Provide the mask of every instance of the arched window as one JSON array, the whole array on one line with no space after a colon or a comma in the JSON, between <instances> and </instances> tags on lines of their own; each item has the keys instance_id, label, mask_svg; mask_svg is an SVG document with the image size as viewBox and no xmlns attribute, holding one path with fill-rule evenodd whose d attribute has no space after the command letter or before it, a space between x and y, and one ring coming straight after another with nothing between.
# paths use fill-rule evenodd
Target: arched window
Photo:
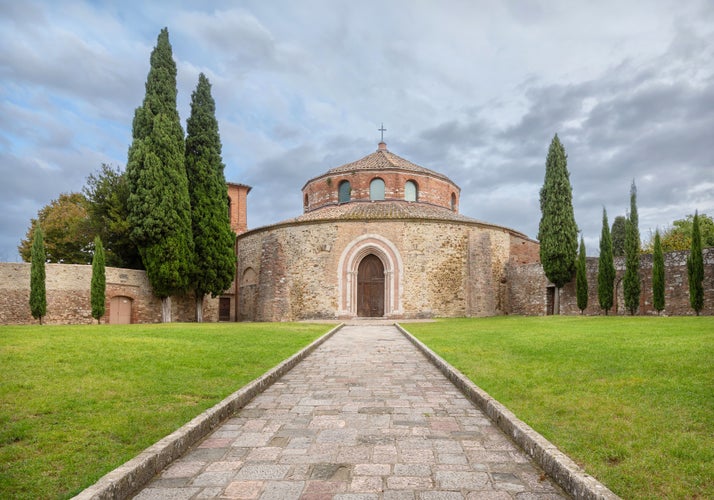
<instances>
[{"instance_id":1,"label":"arched window","mask_svg":"<svg viewBox=\"0 0 714 500\"><path fill-rule=\"evenodd\" d=\"M370 183L370 200L384 200L385 196L385 184L383 180L379 178L374 178Z\"/></svg>"},{"instance_id":2,"label":"arched window","mask_svg":"<svg viewBox=\"0 0 714 500\"><path fill-rule=\"evenodd\" d=\"M456 197L455 193L452 193L451 196L451 209L452 211L456 211Z\"/></svg>"},{"instance_id":3,"label":"arched window","mask_svg":"<svg viewBox=\"0 0 714 500\"><path fill-rule=\"evenodd\" d=\"M304 197L304 209L306 210L308 208L309 202L308 194L305 194Z\"/></svg>"},{"instance_id":4,"label":"arched window","mask_svg":"<svg viewBox=\"0 0 714 500\"><path fill-rule=\"evenodd\" d=\"M418 188L416 182L410 180L406 182L404 192L404 197L406 201L410 201L414 202L418 200Z\"/></svg>"},{"instance_id":5,"label":"arched window","mask_svg":"<svg viewBox=\"0 0 714 500\"><path fill-rule=\"evenodd\" d=\"M350 201L351 197L351 186L349 181L345 180L340 182L338 190L338 203L345 203Z\"/></svg>"}]
</instances>

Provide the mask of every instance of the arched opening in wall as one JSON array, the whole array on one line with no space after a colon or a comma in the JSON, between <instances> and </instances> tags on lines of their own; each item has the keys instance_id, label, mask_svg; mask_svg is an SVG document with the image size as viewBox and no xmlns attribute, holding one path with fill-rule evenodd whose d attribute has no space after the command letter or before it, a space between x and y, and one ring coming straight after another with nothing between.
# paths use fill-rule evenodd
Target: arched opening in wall
<instances>
[{"instance_id":1,"label":"arched opening in wall","mask_svg":"<svg viewBox=\"0 0 714 500\"><path fill-rule=\"evenodd\" d=\"M131 324L132 312L132 305L133 301L130 297L122 296L115 296L110 299L109 318L109 324Z\"/></svg>"},{"instance_id":2,"label":"arched opening in wall","mask_svg":"<svg viewBox=\"0 0 714 500\"><path fill-rule=\"evenodd\" d=\"M453 194L452 192L450 201L451 209L452 211L456 211L456 196L454 192Z\"/></svg>"},{"instance_id":3,"label":"arched opening in wall","mask_svg":"<svg viewBox=\"0 0 714 500\"><path fill-rule=\"evenodd\" d=\"M362 259L358 267L357 290L357 315L361 317L380 317L384 316L385 304L385 277L384 266L381 260L375 254L369 254Z\"/></svg>"},{"instance_id":4,"label":"arched opening in wall","mask_svg":"<svg viewBox=\"0 0 714 500\"><path fill-rule=\"evenodd\" d=\"M345 180L339 183L338 190L338 203L345 203L350 201L351 197L351 186L349 181Z\"/></svg>"},{"instance_id":5,"label":"arched opening in wall","mask_svg":"<svg viewBox=\"0 0 714 500\"><path fill-rule=\"evenodd\" d=\"M385 184L383 179L379 178L374 178L370 183L370 200L374 201L385 200Z\"/></svg>"},{"instance_id":6,"label":"arched opening in wall","mask_svg":"<svg viewBox=\"0 0 714 500\"><path fill-rule=\"evenodd\" d=\"M369 260L365 261L366 257L376 258L379 263L373 261L370 276L379 278L381 268L383 297L381 317L401 317L403 310L402 298L403 294L403 275L404 265L398 249L391 241L377 234L366 234L358 237L344 247L338 265L338 317L355 317L363 315L364 311L359 312L358 301L358 282L361 275L363 279L367 276L368 270L364 268L368 265ZM362 263L364 274L359 270ZM379 314L377 312L367 314Z\"/></svg>"},{"instance_id":7,"label":"arched opening in wall","mask_svg":"<svg viewBox=\"0 0 714 500\"><path fill-rule=\"evenodd\" d=\"M404 197L406 201L410 201L414 202L418 201L418 187L415 181L410 180L405 183Z\"/></svg>"},{"instance_id":8,"label":"arched opening in wall","mask_svg":"<svg viewBox=\"0 0 714 500\"><path fill-rule=\"evenodd\" d=\"M237 320L255 320L258 290L258 275L252 267L248 267L243 272L240 279L239 292L239 303L237 312L238 316Z\"/></svg>"},{"instance_id":9,"label":"arched opening in wall","mask_svg":"<svg viewBox=\"0 0 714 500\"><path fill-rule=\"evenodd\" d=\"M231 210L232 201L229 195L228 197L228 204L227 204L229 220L230 220L232 212L231 211Z\"/></svg>"},{"instance_id":10,"label":"arched opening in wall","mask_svg":"<svg viewBox=\"0 0 714 500\"><path fill-rule=\"evenodd\" d=\"M308 194L305 194L304 197L304 210L308 210L307 209L309 205L309 201Z\"/></svg>"}]
</instances>

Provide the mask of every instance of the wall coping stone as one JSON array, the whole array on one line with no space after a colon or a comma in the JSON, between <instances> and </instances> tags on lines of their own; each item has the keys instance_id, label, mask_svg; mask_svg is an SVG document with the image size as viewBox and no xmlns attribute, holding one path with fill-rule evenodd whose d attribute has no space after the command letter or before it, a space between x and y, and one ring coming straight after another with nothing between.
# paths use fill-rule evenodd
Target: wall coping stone
<instances>
[{"instance_id":1,"label":"wall coping stone","mask_svg":"<svg viewBox=\"0 0 714 500\"><path fill-rule=\"evenodd\" d=\"M483 390L477 386L473 382L416 338L398 323L394 324L409 341L413 344L453 383L475 404L508 436L529 456L565 491L576 499L599 500L614 500L620 498L604 485L586 473L571 459L536 431L519 419L513 413Z\"/></svg>"},{"instance_id":2,"label":"wall coping stone","mask_svg":"<svg viewBox=\"0 0 714 500\"><path fill-rule=\"evenodd\" d=\"M74 497L75 500L125 499L135 494L168 465L181 456L190 448L259 394L288 372L318 347L331 337L345 325L341 323L292 356L199 415L177 430L143 451L137 456L102 477L93 485L87 488Z\"/></svg>"}]
</instances>

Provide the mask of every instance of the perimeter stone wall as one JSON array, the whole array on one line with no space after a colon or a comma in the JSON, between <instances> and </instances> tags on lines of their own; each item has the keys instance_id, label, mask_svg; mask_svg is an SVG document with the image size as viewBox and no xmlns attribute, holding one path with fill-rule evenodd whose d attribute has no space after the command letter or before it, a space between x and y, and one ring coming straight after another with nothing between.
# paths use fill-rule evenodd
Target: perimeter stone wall
<instances>
[{"instance_id":1,"label":"perimeter stone wall","mask_svg":"<svg viewBox=\"0 0 714 500\"><path fill-rule=\"evenodd\" d=\"M42 319L45 324L89 324L96 321L91 317L90 288L92 269L90 265L46 264L47 315ZM111 298L116 297L127 297L132 300L131 323L161 323L161 301L153 295L145 271L106 267L106 313L101 323L109 323L111 308ZM32 318L29 306L31 263L0 263L0 324L37 324L38 320ZM179 297L172 297L172 312L174 321L195 321L195 300L192 294ZM218 300L207 297L204 302L204 321L218 321Z\"/></svg>"},{"instance_id":2,"label":"perimeter stone wall","mask_svg":"<svg viewBox=\"0 0 714 500\"><path fill-rule=\"evenodd\" d=\"M547 315L548 291L549 284L539 263L529 265L509 265L508 272L510 285L509 292L512 313L527 315ZM667 315L694 315L689 302L689 293L686 263L689 251L665 253L665 308L663 313ZM640 264L641 292L638 314L643 315L657 314L652 305L652 254L641 255ZM708 248L703 250L705 267L704 290L704 307L701 314L714 316L714 248ZM604 314L598 305L597 290L598 258L587 258L588 287L589 291L588 306L585 311L586 316ZM624 305L624 297L622 284L625 268L624 257L615 258L616 275L615 286L617 299L616 304L609 314L629 315ZM579 314L574 280L563 287L560 299L561 314Z\"/></svg>"}]
</instances>

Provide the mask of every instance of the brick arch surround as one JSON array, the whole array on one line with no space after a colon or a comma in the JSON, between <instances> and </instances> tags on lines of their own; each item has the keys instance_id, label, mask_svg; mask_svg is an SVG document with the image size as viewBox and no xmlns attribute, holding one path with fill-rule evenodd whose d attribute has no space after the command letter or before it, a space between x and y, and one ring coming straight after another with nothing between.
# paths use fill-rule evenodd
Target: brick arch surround
<instances>
[{"instance_id":1,"label":"brick arch surround","mask_svg":"<svg viewBox=\"0 0 714 500\"><path fill-rule=\"evenodd\" d=\"M384 266L385 282L385 317L398 317L403 315L402 299L403 293L403 263L398 249L391 241L377 234L367 234L356 238L346 246L341 255L338 266L338 302L339 306L338 315L342 317L357 317L357 285L358 267L363 258L371 254L377 256Z\"/></svg>"}]
</instances>

